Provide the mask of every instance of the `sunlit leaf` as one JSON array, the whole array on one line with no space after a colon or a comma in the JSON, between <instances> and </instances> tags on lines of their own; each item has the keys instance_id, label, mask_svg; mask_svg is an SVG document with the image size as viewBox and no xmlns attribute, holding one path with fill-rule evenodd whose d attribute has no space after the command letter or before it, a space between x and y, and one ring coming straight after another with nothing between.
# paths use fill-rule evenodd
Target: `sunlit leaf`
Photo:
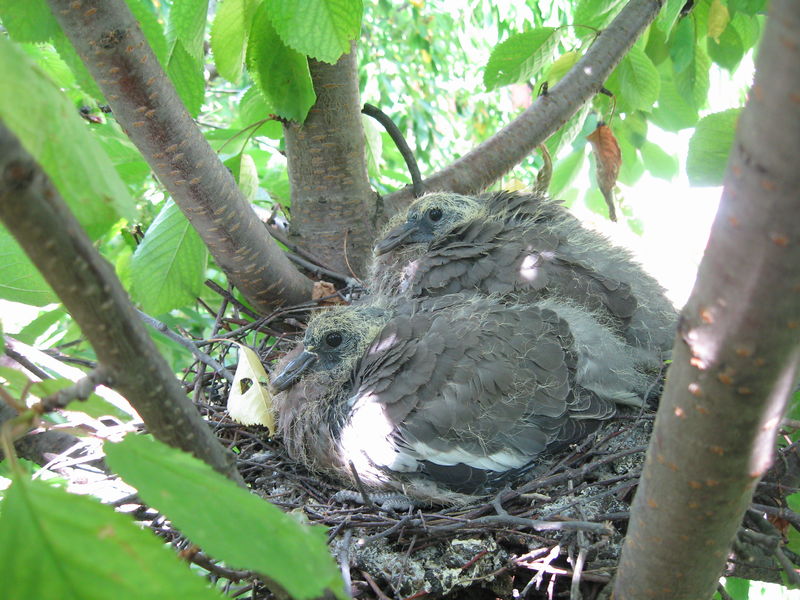
<instances>
[{"instance_id":1,"label":"sunlit leaf","mask_svg":"<svg viewBox=\"0 0 800 600\"><path fill-rule=\"evenodd\" d=\"M133 286L132 295L145 312L155 315L192 303L202 287L207 260L207 251L198 234L172 201L166 203L159 214L146 231L144 239L134 253L131 264Z\"/></svg>"},{"instance_id":2,"label":"sunlit leaf","mask_svg":"<svg viewBox=\"0 0 800 600\"><path fill-rule=\"evenodd\" d=\"M5 493L0 516L0 559L3 565L3 598L15 599L104 600L110 598L130 600L173 598L221 599L203 578L189 570L163 541L135 524L130 517L115 512L113 508L88 497L71 494L38 480L30 481L23 476L15 476L13 484Z\"/></svg>"},{"instance_id":3,"label":"sunlit leaf","mask_svg":"<svg viewBox=\"0 0 800 600\"><path fill-rule=\"evenodd\" d=\"M484 84L487 90L514 83L528 81L546 65L554 60L561 36L561 30L549 27L543 27L527 32L514 35L495 47L484 70Z\"/></svg>"},{"instance_id":4,"label":"sunlit leaf","mask_svg":"<svg viewBox=\"0 0 800 600\"><path fill-rule=\"evenodd\" d=\"M109 465L134 487L146 502L168 516L178 529L207 553L234 568L258 571L277 581L291 596L300 600L322 596L324 589L329 589L342 600L346 598L337 566L329 553L323 527L302 524L273 505L228 480L194 457L144 436L128 435L121 443L105 445ZM231 535L231 532L246 532L246 535Z\"/></svg>"},{"instance_id":5,"label":"sunlit leaf","mask_svg":"<svg viewBox=\"0 0 800 600\"><path fill-rule=\"evenodd\" d=\"M284 118L300 122L304 121L308 111L316 100L306 57L288 47L282 42L272 26L264 4L256 12L247 51L247 62L248 70L270 105L274 107L275 113Z\"/></svg>"},{"instance_id":6,"label":"sunlit leaf","mask_svg":"<svg viewBox=\"0 0 800 600\"><path fill-rule=\"evenodd\" d=\"M266 0L267 13L275 30L285 45L298 52L328 63L335 63L341 55L349 52L351 42L359 37L363 9L362 0Z\"/></svg>"},{"instance_id":7,"label":"sunlit leaf","mask_svg":"<svg viewBox=\"0 0 800 600\"><path fill-rule=\"evenodd\" d=\"M211 47L217 69L222 76L233 82L237 82L241 78L255 5L255 0L224 0L218 7L211 30Z\"/></svg>"},{"instance_id":8,"label":"sunlit leaf","mask_svg":"<svg viewBox=\"0 0 800 600\"><path fill-rule=\"evenodd\" d=\"M741 109L733 109L708 115L699 121L689 144L686 169L691 184L697 186L716 186L722 184L729 155L735 137L736 127Z\"/></svg>"}]
</instances>

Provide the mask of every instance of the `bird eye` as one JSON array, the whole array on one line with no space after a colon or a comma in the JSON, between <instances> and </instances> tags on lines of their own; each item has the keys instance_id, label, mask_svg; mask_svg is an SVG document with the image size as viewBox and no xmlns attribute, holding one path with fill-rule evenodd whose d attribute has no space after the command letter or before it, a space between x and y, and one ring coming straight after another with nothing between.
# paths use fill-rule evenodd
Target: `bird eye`
<instances>
[{"instance_id":1,"label":"bird eye","mask_svg":"<svg viewBox=\"0 0 800 600\"><path fill-rule=\"evenodd\" d=\"M326 343L329 347L334 348L338 347L342 343L343 339L341 333L337 332L333 332L326 335L325 340Z\"/></svg>"},{"instance_id":2,"label":"bird eye","mask_svg":"<svg viewBox=\"0 0 800 600\"><path fill-rule=\"evenodd\" d=\"M431 221L436 222L442 218L443 214L441 209L435 207L428 210L428 217Z\"/></svg>"}]
</instances>

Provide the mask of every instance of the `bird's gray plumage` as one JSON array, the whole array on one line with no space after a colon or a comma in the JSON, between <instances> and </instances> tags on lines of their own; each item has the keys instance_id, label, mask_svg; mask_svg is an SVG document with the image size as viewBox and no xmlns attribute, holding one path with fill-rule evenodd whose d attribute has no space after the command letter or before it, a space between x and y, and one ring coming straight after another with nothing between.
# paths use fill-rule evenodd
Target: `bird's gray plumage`
<instances>
[{"instance_id":1,"label":"bird's gray plumage","mask_svg":"<svg viewBox=\"0 0 800 600\"><path fill-rule=\"evenodd\" d=\"M290 455L317 470L350 480L352 462L362 482L373 488L394 488L418 498L450 501L456 493L480 493L495 484L536 464L542 455L576 442L615 412L614 401L641 393L644 384L624 343L587 312L554 300L542 305L507 304L492 296L457 294L433 298L396 300L379 298L365 306L336 308L312 318L305 339L315 360L303 362L303 371L277 375L285 391L275 397L279 426ZM576 340L570 319L577 319L583 332Z\"/></svg>"},{"instance_id":2,"label":"bird's gray plumage","mask_svg":"<svg viewBox=\"0 0 800 600\"><path fill-rule=\"evenodd\" d=\"M657 281L643 270L628 251L613 244L602 235L586 228L559 203L543 195L502 192L488 197L478 198L449 193L432 193L417 199L405 214L395 218L376 245L376 258L372 267L371 286L377 293L433 296L468 290L484 293L514 294L522 300L533 301L549 296L568 298L580 307L605 313L620 333L637 352L641 362L656 368L661 357L673 344L677 313Z\"/></svg>"}]
</instances>

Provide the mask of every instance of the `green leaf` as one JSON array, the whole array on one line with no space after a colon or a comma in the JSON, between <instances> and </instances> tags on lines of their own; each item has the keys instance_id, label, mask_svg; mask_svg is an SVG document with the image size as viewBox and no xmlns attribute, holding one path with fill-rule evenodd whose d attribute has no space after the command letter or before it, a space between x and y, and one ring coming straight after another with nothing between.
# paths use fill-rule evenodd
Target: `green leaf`
<instances>
[{"instance_id":1,"label":"green leaf","mask_svg":"<svg viewBox=\"0 0 800 600\"><path fill-rule=\"evenodd\" d=\"M671 63L665 61L660 69L661 79L661 88L658 103L650 116L650 120L659 127L668 131L677 131L694 126L698 120L698 110L680 94L674 82Z\"/></svg>"},{"instance_id":2,"label":"green leaf","mask_svg":"<svg viewBox=\"0 0 800 600\"><path fill-rule=\"evenodd\" d=\"M658 71L653 63L644 51L634 46L623 59L618 67L620 78L621 94L632 109L649 111L658 98L660 90L660 79Z\"/></svg>"},{"instance_id":3,"label":"green leaf","mask_svg":"<svg viewBox=\"0 0 800 600\"><path fill-rule=\"evenodd\" d=\"M670 53L675 72L680 72L687 68L694 58L694 54L696 42L695 35L695 25L693 19L687 18L680 21L669 41Z\"/></svg>"},{"instance_id":4,"label":"green leaf","mask_svg":"<svg viewBox=\"0 0 800 600\"><path fill-rule=\"evenodd\" d=\"M63 32L59 30L52 38L52 43L61 58L68 66L78 84L83 91L94 99L99 103L105 103L105 99L103 94L96 82L83 62L73 47L71 42Z\"/></svg>"},{"instance_id":5,"label":"green leaf","mask_svg":"<svg viewBox=\"0 0 800 600\"><path fill-rule=\"evenodd\" d=\"M730 577L727 577L725 583L725 589L734 600L748 600L750 589L750 581L746 579L742 579Z\"/></svg>"},{"instance_id":6,"label":"green leaf","mask_svg":"<svg viewBox=\"0 0 800 600\"><path fill-rule=\"evenodd\" d=\"M707 40L707 48L708 54L713 62L732 72L737 68L744 55L745 50L741 39L734 26L728 26L720 36L718 42L710 37Z\"/></svg>"},{"instance_id":7,"label":"green leaf","mask_svg":"<svg viewBox=\"0 0 800 600\"><path fill-rule=\"evenodd\" d=\"M750 49L759 41L761 32L761 23L757 17L750 16L740 13L736 13L732 19L729 29L733 29L737 34L745 51Z\"/></svg>"},{"instance_id":8,"label":"green leaf","mask_svg":"<svg viewBox=\"0 0 800 600\"><path fill-rule=\"evenodd\" d=\"M46 311L40 312L36 318L21 329L18 333L14 335L14 338L28 345L34 345L37 339L67 314L63 306L60 304L54 308Z\"/></svg>"},{"instance_id":9,"label":"green leaf","mask_svg":"<svg viewBox=\"0 0 800 600\"><path fill-rule=\"evenodd\" d=\"M582 131L587 118L592 109L591 103L587 103L582 106L575 115L557 131L545 141L551 156L558 156L561 150L565 148L573 142Z\"/></svg>"},{"instance_id":10,"label":"green leaf","mask_svg":"<svg viewBox=\"0 0 800 600\"><path fill-rule=\"evenodd\" d=\"M556 197L574 181L584 163L585 155L585 147L582 147L561 160L554 166L549 188L548 193L552 196Z\"/></svg>"},{"instance_id":11,"label":"green leaf","mask_svg":"<svg viewBox=\"0 0 800 600\"><path fill-rule=\"evenodd\" d=\"M146 231L144 239L134 253L131 264L133 286L132 295L146 313L159 315L179 307L191 304L199 293L202 286L207 260L207 251L195 230L173 202L168 201Z\"/></svg>"},{"instance_id":12,"label":"green leaf","mask_svg":"<svg viewBox=\"0 0 800 600\"><path fill-rule=\"evenodd\" d=\"M548 70L546 80L549 86L552 87L559 82L581 57L580 53L576 51L571 51L563 54L556 60L552 64Z\"/></svg>"},{"instance_id":13,"label":"green leaf","mask_svg":"<svg viewBox=\"0 0 800 600\"><path fill-rule=\"evenodd\" d=\"M231 482L194 457L144 436L128 435L121 443L105 445L108 464L134 487L147 503L166 515L181 532L211 555L233 568L255 570L277 581L292 597L300 599L320 597L327 587L342 599L346 598L337 566L329 553L323 527L304 525L271 504Z\"/></svg>"},{"instance_id":14,"label":"green leaf","mask_svg":"<svg viewBox=\"0 0 800 600\"><path fill-rule=\"evenodd\" d=\"M254 125L260 121L266 121L258 126L252 135L257 136L265 136L274 139L279 139L283 137L283 127L281 123L274 119L269 119L270 115L276 112L275 108L267 103L263 95L256 86L251 86L244 94L239 104L240 113L239 119L243 127L248 128Z\"/></svg>"},{"instance_id":15,"label":"green leaf","mask_svg":"<svg viewBox=\"0 0 800 600\"><path fill-rule=\"evenodd\" d=\"M679 162L677 158L663 150L660 146L647 140L640 148L640 152L644 166L653 176L667 180L671 180L679 173Z\"/></svg>"},{"instance_id":16,"label":"green leaf","mask_svg":"<svg viewBox=\"0 0 800 600\"><path fill-rule=\"evenodd\" d=\"M232 82L238 82L241 77L252 20L253 13L255 9L254 0L226 0L219 5L211 30L211 46L216 67L221 75Z\"/></svg>"},{"instance_id":17,"label":"green leaf","mask_svg":"<svg viewBox=\"0 0 800 600\"><path fill-rule=\"evenodd\" d=\"M638 149L633 146L626 137L618 136L617 141L619 145L621 153L621 163L619 172L618 181L629 186L633 186L641 177L644 173L645 169L643 164L639 157ZM607 214L607 206L604 212L600 212L600 214Z\"/></svg>"},{"instance_id":18,"label":"green leaf","mask_svg":"<svg viewBox=\"0 0 800 600\"><path fill-rule=\"evenodd\" d=\"M576 24L591 27L598 29L605 27L616 15L625 4L625 0L580 0L576 6L573 21ZM583 36L587 33L584 27L578 28L578 35Z\"/></svg>"},{"instance_id":19,"label":"green leaf","mask_svg":"<svg viewBox=\"0 0 800 600\"><path fill-rule=\"evenodd\" d=\"M674 24L678 17L682 8L686 4L686 0L667 0L666 4L661 10L655 22L656 27L666 34L670 33Z\"/></svg>"},{"instance_id":20,"label":"green leaf","mask_svg":"<svg viewBox=\"0 0 800 600\"><path fill-rule=\"evenodd\" d=\"M626 114L625 117L617 122L614 129L618 136L625 136L635 148L641 148L646 141L648 128L648 121L643 112L635 112Z\"/></svg>"},{"instance_id":21,"label":"green leaf","mask_svg":"<svg viewBox=\"0 0 800 600\"><path fill-rule=\"evenodd\" d=\"M204 55L204 35L206 24L208 8L208 0L173 0L170 11L169 20L168 36L173 45L178 41L194 60L202 64Z\"/></svg>"},{"instance_id":22,"label":"green leaf","mask_svg":"<svg viewBox=\"0 0 800 600\"><path fill-rule=\"evenodd\" d=\"M659 65L669 57L669 49L667 46L667 39L665 34L659 29L652 27L650 31L645 51L655 65Z\"/></svg>"},{"instance_id":23,"label":"green leaf","mask_svg":"<svg viewBox=\"0 0 800 600\"><path fill-rule=\"evenodd\" d=\"M350 42L359 38L363 10L362 0L266 0L265 3L270 20L275 30L285 45L302 54L333 64L343 55L350 51Z\"/></svg>"},{"instance_id":24,"label":"green leaf","mask_svg":"<svg viewBox=\"0 0 800 600\"><path fill-rule=\"evenodd\" d=\"M742 109L738 108L708 115L700 120L689 143L686 168L690 184L694 186L715 186L722 185L730 151L733 145L738 119Z\"/></svg>"},{"instance_id":25,"label":"green leaf","mask_svg":"<svg viewBox=\"0 0 800 600\"><path fill-rule=\"evenodd\" d=\"M0 0L0 20L12 39L18 42L46 42L61 30L46 0Z\"/></svg>"},{"instance_id":26,"label":"green leaf","mask_svg":"<svg viewBox=\"0 0 800 600\"><path fill-rule=\"evenodd\" d=\"M15 85L0 85L0 118L19 139L25 148L43 168L90 237L96 239L121 217L131 219L135 216L134 202L110 161L76 110L64 96L30 59L7 39L0 37L0 70L5 80Z\"/></svg>"},{"instance_id":27,"label":"green leaf","mask_svg":"<svg viewBox=\"0 0 800 600\"><path fill-rule=\"evenodd\" d=\"M362 123L364 131L367 162L369 176L376 179L380 178L380 170L382 159L382 142L381 131L372 118L362 115Z\"/></svg>"},{"instance_id":28,"label":"green leaf","mask_svg":"<svg viewBox=\"0 0 800 600\"><path fill-rule=\"evenodd\" d=\"M261 5L255 15L247 52L247 62L248 70L269 104L273 106L276 114L286 119L303 122L316 99L306 57L288 47L282 42L272 26L267 14L265 5Z\"/></svg>"},{"instance_id":29,"label":"green leaf","mask_svg":"<svg viewBox=\"0 0 800 600\"><path fill-rule=\"evenodd\" d=\"M167 72L188 112L195 118L199 113L205 96L205 81L203 71L203 64L192 57L184 47L182 42L178 40L173 47L167 68Z\"/></svg>"},{"instance_id":30,"label":"green leaf","mask_svg":"<svg viewBox=\"0 0 800 600\"><path fill-rule=\"evenodd\" d=\"M56 295L28 258L16 241L4 227L0 224L0 298L36 306L42 306L59 301Z\"/></svg>"},{"instance_id":31,"label":"green leaf","mask_svg":"<svg viewBox=\"0 0 800 600\"><path fill-rule=\"evenodd\" d=\"M7 490L0 515L0 559L3 565L3 598L13 599L106 600L133 600L173 598L222 599L205 580L190 571L158 537L138 526L129 518L89 497L70 494L39 480L29 481L21 476L15 476L13 485Z\"/></svg>"},{"instance_id":32,"label":"green leaf","mask_svg":"<svg viewBox=\"0 0 800 600\"><path fill-rule=\"evenodd\" d=\"M731 11L751 15L762 14L766 12L766 0L728 0L728 6Z\"/></svg>"},{"instance_id":33,"label":"green leaf","mask_svg":"<svg viewBox=\"0 0 800 600\"><path fill-rule=\"evenodd\" d=\"M697 110L702 109L706 104L710 85L709 76L711 61L702 46L698 45L694 48L693 58L686 68L674 75L678 93L688 102L692 103Z\"/></svg>"},{"instance_id":34,"label":"green leaf","mask_svg":"<svg viewBox=\"0 0 800 600\"><path fill-rule=\"evenodd\" d=\"M247 200L252 203L256 196L258 189L258 175L255 163L252 157L246 153L241 153L239 174L237 180L238 185Z\"/></svg>"},{"instance_id":35,"label":"green leaf","mask_svg":"<svg viewBox=\"0 0 800 600\"><path fill-rule=\"evenodd\" d=\"M528 81L546 65L554 60L561 36L561 30L550 27L544 27L527 32L514 35L495 47L484 70L484 84L487 90L514 83Z\"/></svg>"}]
</instances>

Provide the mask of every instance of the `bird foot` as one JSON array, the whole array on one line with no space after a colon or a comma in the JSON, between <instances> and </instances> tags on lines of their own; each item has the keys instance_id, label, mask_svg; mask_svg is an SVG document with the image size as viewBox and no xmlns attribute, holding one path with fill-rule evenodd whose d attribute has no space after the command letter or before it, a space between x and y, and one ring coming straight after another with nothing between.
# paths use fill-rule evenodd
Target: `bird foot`
<instances>
[{"instance_id":1,"label":"bird foot","mask_svg":"<svg viewBox=\"0 0 800 600\"><path fill-rule=\"evenodd\" d=\"M349 502L363 505L372 504L379 506L381 510L388 512L404 512L422 505L410 498L402 494L389 492L370 494L366 497L360 492L351 490L341 490L332 496L334 501L340 503L344 503Z\"/></svg>"}]
</instances>

